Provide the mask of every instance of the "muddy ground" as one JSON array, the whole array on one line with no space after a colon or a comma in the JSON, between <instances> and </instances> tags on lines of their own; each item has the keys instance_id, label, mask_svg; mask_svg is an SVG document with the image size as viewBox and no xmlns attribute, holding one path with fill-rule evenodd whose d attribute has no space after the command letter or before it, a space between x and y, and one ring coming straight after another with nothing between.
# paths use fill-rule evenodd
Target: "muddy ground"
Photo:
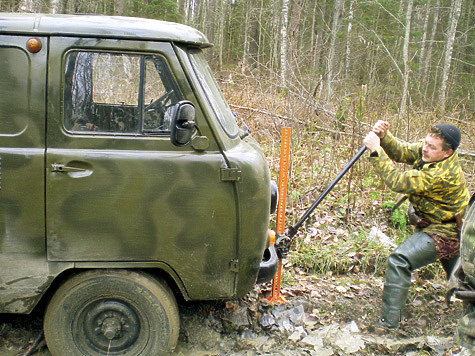
<instances>
[{"instance_id":1,"label":"muddy ground","mask_svg":"<svg viewBox=\"0 0 475 356\"><path fill-rule=\"evenodd\" d=\"M293 268L285 277L281 294L287 301L280 305L270 304L263 298L271 292L271 284L258 286L243 299L223 302L180 303L181 327L179 342L174 355L190 356L219 355L237 356L264 355L319 355L457 355L460 349L453 341L453 335L456 324L462 313L462 303L456 300L448 307L445 301L445 281L420 279L415 274L407 307L407 319L397 331L385 332L375 327L380 308L383 278L359 274L339 276L316 276ZM41 313L29 316L0 315L0 355L27 355L27 349L41 332L42 326ZM50 355L43 341L34 355Z\"/></svg>"}]
</instances>

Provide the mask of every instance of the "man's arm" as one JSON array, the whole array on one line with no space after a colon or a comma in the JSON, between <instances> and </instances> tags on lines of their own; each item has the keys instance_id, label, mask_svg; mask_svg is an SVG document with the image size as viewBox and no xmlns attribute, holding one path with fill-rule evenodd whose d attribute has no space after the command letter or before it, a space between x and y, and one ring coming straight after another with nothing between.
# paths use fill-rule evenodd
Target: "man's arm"
<instances>
[{"instance_id":1,"label":"man's arm","mask_svg":"<svg viewBox=\"0 0 475 356\"><path fill-rule=\"evenodd\" d=\"M389 124L387 121L379 120L374 124L372 129L365 138L364 141L365 146L372 152L376 151L381 146L391 160L401 163L414 164L419 157L418 144L409 144L396 139L393 136L389 131ZM378 156L377 151L371 156Z\"/></svg>"},{"instance_id":2,"label":"man's arm","mask_svg":"<svg viewBox=\"0 0 475 356\"><path fill-rule=\"evenodd\" d=\"M420 145L419 143L410 143L404 142L396 138L388 131L384 138L381 142L381 146L389 157L392 160L399 163L414 164L420 157L419 151Z\"/></svg>"},{"instance_id":3,"label":"man's arm","mask_svg":"<svg viewBox=\"0 0 475 356\"><path fill-rule=\"evenodd\" d=\"M420 194L431 190L434 182L436 182L436 178L429 176L431 174L413 169L402 172L396 168L394 164L385 152L382 147L378 147L370 157L370 161L381 178L390 189L396 192L404 194Z\"/></svg>"}]
</instances>

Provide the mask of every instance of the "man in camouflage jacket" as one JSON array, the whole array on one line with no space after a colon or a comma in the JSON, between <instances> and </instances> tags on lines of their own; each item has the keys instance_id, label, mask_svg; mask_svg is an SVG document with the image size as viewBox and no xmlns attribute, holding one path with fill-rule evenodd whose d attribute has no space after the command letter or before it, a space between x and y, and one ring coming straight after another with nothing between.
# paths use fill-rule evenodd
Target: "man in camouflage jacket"
<instances>
[{"instance_id":1,"label":"man in camouflage jacket","mask_svg":"<svg viewBox=\"0 0 475 356\"><path fill-rule=\"evenodd\" d=\"M371 132L364 138L364 143L371 152L370 161L386 185L392 190L406 195L410 203L409 216L411 222L417 226L415 232L395 249L388 258L382 301L382 313L380 326L397 329L402 318L402 311L405 305L410 284L412 272L439 259L449 276L459 252L459 229L464 211L469 199L469 195L456 150L460 142L460 131L452 125L437 125L431 128L424 141L416 143L405 143L395 138L388 130L390 124L380 120L374 126ZM413 165L412 169L402 172L395 167L393 161Z\"/></svg>"}]
</instances>

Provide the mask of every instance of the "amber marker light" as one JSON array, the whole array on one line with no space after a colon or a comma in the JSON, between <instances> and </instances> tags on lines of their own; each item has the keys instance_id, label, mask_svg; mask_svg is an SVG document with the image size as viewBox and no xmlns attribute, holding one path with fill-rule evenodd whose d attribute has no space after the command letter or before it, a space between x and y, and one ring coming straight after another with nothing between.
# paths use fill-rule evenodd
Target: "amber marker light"
<instances>
[{"instance_id":1,"label":"amber marker light","mask_svg":"<svg viewBox=\"0 0 475 356\"><path fill-rule=\"evenodd\" d=\"M27 48L30 52L35 53L39 52L41 49L42 48L42 44L40 40L36 38L30 38L27 42Z\"/></svg>"}]
</instances>

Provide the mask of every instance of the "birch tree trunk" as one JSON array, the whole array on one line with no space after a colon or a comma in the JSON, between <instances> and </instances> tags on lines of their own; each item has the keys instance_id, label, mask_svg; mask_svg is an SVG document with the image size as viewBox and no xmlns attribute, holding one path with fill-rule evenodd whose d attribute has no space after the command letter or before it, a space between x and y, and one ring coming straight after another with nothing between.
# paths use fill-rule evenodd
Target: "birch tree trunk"
<instances>
[{"instance_id":1,"label":"birch tree trunk","mask_svg":"<svg viewBox=\"0 0 475 356\"><path fill-rule=\"evenodd\" d=\"M189 24L194 27L198 29L200 29L199 24L199 18L201 15L202 2L193 2L193 13L191 17L190 15L190 20Z\"/></svg>"},{"instance_id":2,"label":"birch tree trunk","mask_svg":"<svg viewBox=\"0 0 475 356\"><path fill-rule=\"evenodd\" d=\"M429 0L425 5L425 11L423 29L422 31L421 48L419 66L419 79L422 79L423 65L425 59L425 55L427 48L427 40L428 26L430 15L430 9L431 9L430 5L431 1Z\"/></svg>"},{"instance_id":3,"label":"birch tree trunk","mask_svg":"<svg viewBox=\"0 0 475 356\"><path fill-rule=\"evenodd\" d=\"M322 59L321 58L322 50L324 39L324 28L323 24L325 23L325 18L327 2L326 0L320 2L316 1L317 5L318 3L321 5L316 6L315 11L321 13L321 19L317 25L316 31L316 35L315 44L313 55L314 63L313 67L316 68L320 67ZM318 15L315 21L318 21ZM320 90L323 89L321 85Z\"/></svg>"},{"instance_id":4,"label":"birch tree trunk","mask_svg":"<svg viewBox=\"0 0 475 356\"><path fill-rule=\"evenodd\" d=\"M315 51L316 43L315 39L316 33L316 18L317 2L315 1L312 13L311 29L310 48L310 52L312 55L312 66L315 67Z\"/></svg>"},{"instance_id":5,"label":"birch tree trunk","mask_svg":"<svg viewBox=\"0 0 475 356\"><path fill-rule=\"evenodd\" d=\"M398 18L401 18L404 8L404 4L405 0L399 0L399 7L398 14Z\"/></svg>"},{"instance_id":6,"label":"birch tree trunk","mask_svg":"<svg viewBox=\"0 0 475 356\"><path fill-rule=\"evenodd\" d=\"M432 53L433 47L437 30L439 13L440 4L440 0L436 0L436 3L434 8L432 29L430 38L424 63L424 67L422 75L422 83L424 91L424 97L427 97L428 86L429 74L428 76Z\"/></svg>"},{"instance_id":7,"label":"birch tree trunk","mask_svg":"<svg viewBox=\"0 0 475 356\"><path fill-rule=\"evenodd\" d=\"M349 87L350 75L351 48L352 38L351 34L352 30L352 24L354 16L354 8L356 1L357 0L350 0L348 16L347 36L346 43L345 68L345 90L348 91L350 86Z\"/></svg>"},{"instance_id":8,"label":"birch tree trunk","mask_svg":"<svg viewBox=\"0 0 475 356\"><path fill-rule=\"evenodd\" d=\"M303 54L303 52L299 51L299 37L300 27L302 23L302 14L304 5L302 0L294 0L292 3L292 15L289 21L288 26L287 41L289 45L288 52L287 56L288 56L289 69L292 70L299 65L299 54Z\"/></svg>"},{"instance_id":9,"label":"birch tree trunk","mask_svg":"<svg viewBox=\"0 0 475 356\"><path fill-rule=\"evenodd\" d=\"M282 4L282 0L270 0L271 7L270 12L271 13L269 21L270 21L269 32L270 32L268 36L270 45L269 52L270 63L269 64L269 68L275 72L276 72L279 77L279 82L280 80L281 68L280 64L281 60L280 50L281 34L281 24L282 10L281 8Z\"/></svg>"},{"instance_id":10,"label":"birch tree trunk","mask_svg":"<svg viewBox=\"0 0 475 356\"><path fill-rule=\"evenodd\" d=\"M204 28L208 28L206 32L208 36L208 39L214 44L216 40L215 37L216 23L215 25L216 13L216 1L221 1L219 0L208 0L209 7L207 12L207 16L203 18L203 24Z\"/></svg>"},{"instance_id":11,"label":"birch tree trunk","mask_svg":"<svg viewBox=\"0 0 475 356\"><path fill-rule=\"evenodd\" d=\"M115 15L122 16L124 15L124 1L126 0L115 0L115 2L114 11ZM54 2L58 2L60 0L51 0Z\"/></svg>"},{"instance_id":12,"label":"birch tree trunk","mask_svg":"<svg viewBox=\"0 0 475 356\"><path fill-rule=\"evenodd\" d=\"M250 13L249 9L251 5L250 6L250 2L245 2L245 6L244 10L245 14L244 31L244 35L243 54L241 62L241 71L243 74L246 73L249 60L249 45L250 41L249 37L250 21Z\"/></svg>"},{"instance_id":13,"label":"birch tree trunk","mask_svg":"<svg viewBox=\"0 0 475 356\"><path fill-rule=\"evenodd\" d=\"M193 23L193 19L195 11L196 5L196 4L194 0L183 0L185 3L184 7L184 11L183 15L185 20L185 24L189 25Z\"/></svg>"},{"instance_id":14,"label":"birch tree trunk","mask_svg":"<svg viewBox=\"0 0 475 356\"><path fill-rule=\"evenodd\" d=\"M408 90L410 70L409 63L409 50L410 34L412 15L413 0L408 0L406 13L405 34L403 46L403 60L404 64L403 87L402 97L400 105L399 116L399 120L406 114L407 106Z\"/></svg>"},{"instance_id":15,"label":"birch tree trunk","mask_svg":"<svg viewBox=\"0 0 475 356\"><path fill-rule=\"evenodd\" d=\"M217 22L215 26L215 39L216 47L218 51L218 67L220 71L223 66L223 59L224 37L224 29L225 11L226 11L225 7L225 3L221 0L217 0L215 11L215 17Z\"/></svg>"},{"instance_id":16,"label":"birch tree trunk","mask_svg":"<svg viewBox=\"0 0 475 356\"><path fill-rule=\"evenodd\" d=\"M448 78L451 65L452 54L458 20L460 16L462 0L454 0L451 11L450 21L450 25L447 34L447 41L446 41L442 74L441 79L441 83L439 91L439 98L438 102L439 108L439 112L443 113L445 111L446 99L446 94Z\"/></svg>"},{"instance_id":17,"label":"birch tree trunk","mask_svg":"<svg viewBox=\"0 0 475 356\"><path fill-rule=\"evenodd\" d=\"M259 25L257 9L254 3L251 7L250 17L249 48L249 66L251 70L255 68L258 61L259 43Z\"/></svg>"},{"instance_id":18,"label":"birch tree trunk","mask_svg":"<svg viewBox=\"0 0 475 356\"><path fill-rule=\"evenodd\" d=\"M208 39L212 44L214 40L211 34L213 29L214 23L213 17L212 16L212 12L210 16L210 12L214 10L214 6L211 5L213 5L215 0L211 0L211 4L208 0L204 1L200 1L200 6L201 12L197 19L200 23L201 28L203 33L204 32L207 36Z\"/></svg>"},{"instance_id":19,"label":"birch tree trunk","mask_svg":"<svg viewBox=\"0 0 475 356\"><path fill-rule=\"evenodd\" d=\"M286 88L287 76L286 78L287 72L287 32L288 20L289 0L283 0L282 5L282 15L281 34L280 57L280 72L281 86Z\"/></svg>"},{"instance_id":20,"label":"birch tree trunk","mask_svg":"<svg viewBox=\"0 0 475 356\"><path fill-rule=\"evenodd\" d=\"M20 11L25 12L31 12L29 13L35 12L34 0L22 0L21 3L21 5L19 7Z\"/></svg>"},{"instance_id":21,"label":"birch tree trunk","mask_svg":"<svg viewBox=\"0 0 475 356\"><path fill-rule=\"evenodd\" d=\"M58 13L59 7L59 0L51 0L49 6L49 13L54 14Z\"/></svg>"},{"instance_id":22,"label":"birch tree trunk","mask_svg":"<svg viewBox=\"0 0 475 356\"><path fill-rule=\"evenodd\" d=\"M332 88L335 77L334 71L336 67L336 57L337 35L340 27L341 19L341 14L344 0L335 0L334 10L332 23L331 38L327 66L327 99L330 99L333 93L333 89Z\"/></svg>"},{"instance_id":23,"label":"birch tree trunk","mask_svg":"<svg viewBox=\"0 0 475 356\"><path fill-rule=\"evenodd\" d=\"M257 59L258 64L262 58L264 58L266 51L266 47L262 45L263 41L263 32L264 14L264 0L260 0L259 10L258 21L258 33L257 40L258 38Z\"/></svg>"}]
</instances>

